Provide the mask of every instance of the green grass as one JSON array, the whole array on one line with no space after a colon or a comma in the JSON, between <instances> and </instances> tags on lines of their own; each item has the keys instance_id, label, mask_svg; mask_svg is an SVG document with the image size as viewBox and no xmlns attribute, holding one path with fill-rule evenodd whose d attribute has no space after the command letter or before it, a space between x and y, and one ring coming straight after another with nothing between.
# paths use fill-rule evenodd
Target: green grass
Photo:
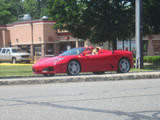
<instances>
[{"instance_id":1,"label":"green grass","mask_svg":"<svg viewBox=\"0 0 160 120\"><path fill-rule=\"evenodd\" d=\"M32 65L0 65L0 77L13 76L33 76L34 74L32 72ZM129 71L132 72L149 71L160 70L160 66L144 66L144 69L137 69L133 68Z\"/></svg>"},{"instance_id":2,"label":"green grass","mask_svg":"<svg viewBox=\"0 0 160 120\"><path fill-rule=\"evenodd\" d=\"M146 67L145 65L143 69L137 69L133 68L129 71L132 72L136 72L143 71L141 72L146 71L151 71L160 70L160 65L155 66L157 65L146 65Z\"/></svg>"},{"instance_id":3,"label":"green grass","mask_svg":"<svg viewBox=\"0 0 160 120\"><path fill-rule=\"evenodd\" d=\"M0 68L0 77L9 76L33 76L32 69L32 65L26 65L28 66L24 65L20 65L22 66L17 65L16 67L16 65L12 66L13 65L9 66L11 65L1 65Z\"/></svg>"},{"instance_id":4,"label":"green grass","mask_svg":"<svg viewBox=\"0 0 160 120\"><path fill-rule=\"evenodd\" d=\"M133 68L129 71L132 72L141 72L150 71L154 71L151 69L139 69Z\"/></svg>"}]
</instances>

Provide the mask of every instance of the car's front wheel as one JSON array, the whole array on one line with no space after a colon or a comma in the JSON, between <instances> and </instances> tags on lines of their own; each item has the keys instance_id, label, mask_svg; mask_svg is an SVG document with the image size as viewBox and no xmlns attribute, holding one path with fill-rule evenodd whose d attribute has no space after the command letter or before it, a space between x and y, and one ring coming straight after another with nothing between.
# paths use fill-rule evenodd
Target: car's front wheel
<instances>
[{"instance_id":1,"label":"car's front wheel","mask_svg":"<svg viewBox=\"0 0 160 120\"><path fill-rule=\"evenodd\" d=\"M79 74L80 70L81 72L81 67L79 62L75 60L73 60L68 63L67 71L68 75L75 75Z\"/></svg>"},{"instance_id":2,"label":"car's front wheel","mask_svg":"<svg viewBox=\"0 0 160 120\"><path fill-rule=\"evenodd\" d=\"M124 58L123 58L119 61L118 65L118 69L117 72L120 73L125 73L129 72L130 68L130 63L128 59Z\"/></svg>"}]
</instances>

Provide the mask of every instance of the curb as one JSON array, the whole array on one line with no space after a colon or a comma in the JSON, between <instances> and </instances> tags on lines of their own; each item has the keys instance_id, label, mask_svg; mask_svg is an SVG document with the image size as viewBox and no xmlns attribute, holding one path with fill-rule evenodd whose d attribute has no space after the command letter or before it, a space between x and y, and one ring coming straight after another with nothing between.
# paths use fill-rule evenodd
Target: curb
<instances>
[{"instance_id":1,"label":"curb","mask_svg":"<svg viewBox=\"0 0 160 120\"><path fill-rule=\"evenodd\" d=\"M112 74L96 75L90 75L68 76L63 76L47 77L38 77L28 78L30 77L22 78L16 78L10 79L12 78L4 79L0 79L0 86L11 85L28 85L43 84L56 83L60 83L77 82L89 82L102 81L106 81L129 80L143 79L160 78L160 72L140 72L136 73L130 73L116 74Z\"/></svg>"}]
</instances>

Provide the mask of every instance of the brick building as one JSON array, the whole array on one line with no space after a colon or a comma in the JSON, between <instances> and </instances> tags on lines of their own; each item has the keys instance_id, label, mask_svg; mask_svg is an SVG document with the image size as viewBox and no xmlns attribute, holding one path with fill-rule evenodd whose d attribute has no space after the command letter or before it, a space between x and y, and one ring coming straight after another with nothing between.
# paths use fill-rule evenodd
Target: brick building
<instances>
[{"instance_id":1,"label":"brick building","mask_svg":"<svg viewBox=\"0 0 160 120\"><path fill-rule=\"evenodd\" d=\"M35 55L40 57L42 58L46 56L53 56L57 55L62 52L66 50L67 50L67 48L79 47L84 46L84 41L73 37L72 36L71 34L65 31L61 32L62 31L57 31L53 29L53 25L55 24L55 21L41 20L32 20L28 21L17 22L1 26L0 27L0 47L16 46L20 47L25 50L31 53L31 55L35 56Z\"/></svg>"}]
</instances>

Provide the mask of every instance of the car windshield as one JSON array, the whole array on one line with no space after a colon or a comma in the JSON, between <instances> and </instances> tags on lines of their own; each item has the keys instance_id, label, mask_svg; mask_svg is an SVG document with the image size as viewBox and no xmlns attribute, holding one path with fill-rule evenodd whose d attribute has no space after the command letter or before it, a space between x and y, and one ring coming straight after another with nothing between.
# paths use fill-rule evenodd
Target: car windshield
<instances>
[{"instance_id":1,"label":"car windshield","mask_svg":"<svg viewBox=\"0 0 160 120\"><path fill-rule=\"evenodd\" d=\"M74 48L72 49L71 49L67 51L66 51L63 53L58 56L64 56L75 55L79 55L87 48Z\"/></svg>"},{"instance_id":2,"label":"car windshield","mask_svg":"<svg viewBox=\"0 0 160 120\"><path fill-rule=\"evenodd\" d=\"M20 53L25 52L23 50L18 48L16 48L12 49L12 52L15 53Z\"/></svg>"}]
</instances>

